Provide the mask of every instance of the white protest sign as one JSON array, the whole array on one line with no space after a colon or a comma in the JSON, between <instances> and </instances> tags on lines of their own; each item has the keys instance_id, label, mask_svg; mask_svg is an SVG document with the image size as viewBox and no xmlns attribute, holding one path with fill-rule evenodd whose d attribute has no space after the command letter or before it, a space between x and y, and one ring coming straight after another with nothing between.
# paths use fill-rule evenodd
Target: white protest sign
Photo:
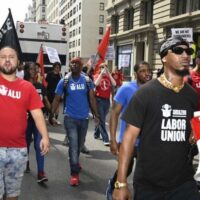
<instances>
[{"instance_id":1,"label":"white protest sign","mask_svg":"<svg viewBox=\"0 0 200 200\"><path fill-rule=\"evenodd\" d=\"M46 52L48 56L50 63L60 62L61 64L60 59L61 58L59 58L57 50L54 48L45 46Z\"/></svg>"},{"instance_id":2,"label":"white protest sign","mask_svg":"<svg viewBox=\"0 0 200 200\"><path fill-rule=\"evenodd\" d=\"M112 45L113 46L108 46L105 58L107 60L113 60L115 57L114 50L114 46Z\"/></svg>"},{"instance_id":3,"label":"white protest sign","mask_svg":"<svg viewBox=\"0 0 200 200\"><path fill-rule=\"evenodd\" d=\"M171 30L172 36L180 36L188 42L193 42L193 29L191 28L172 28Z\"/></svg>"},{"instance_id":4,"label":"white protest sign","mask_svg":"<svg viewBox=\"0 0 200 200\"><path fill-rule=\"evenodd\" d=\"M130 63L130 54L119 54L118 66L120 70L121 67L129 67Z\"/></svg>"}]
</instances>

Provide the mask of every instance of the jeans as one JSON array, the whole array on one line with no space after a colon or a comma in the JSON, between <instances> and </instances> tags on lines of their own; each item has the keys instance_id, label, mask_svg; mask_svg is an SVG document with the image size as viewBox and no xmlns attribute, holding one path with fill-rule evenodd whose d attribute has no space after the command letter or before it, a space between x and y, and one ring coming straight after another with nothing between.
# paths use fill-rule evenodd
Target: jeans
<instances>
[{"instance_id":1,"label":"jeans","mask_svg":"<svg viewBox=\"0 0 200 200\"><path fill-rule=\"evenodd\" d=\"M98 112L100 119L99 127L98 125L95 129L94 137L97 138L101 135L103 139L103 142L109 142L109 139L108 134L106 128L105 121L106 123L106 117L109 111L110 105L110 99L107 99L96 97L97 106Z\"/></svg>"},{"instance_id":2,"label":"jeans","mask_svg":"<svg viewBox=\"0 0 200 200\"><path fill-rule=\"evenodd\" d=\"M69 141L69 159L70 163L71 175L75 175L79 173L81 168L80 169L79 160L80 152L85 142L85 138L87 133L89 119L74 119L68 116L65 116L64 119L64 124L66 131L67 136Z\"/></svg>"},{"instance_id":3,"label":"jeans","mask_svg":"<svg viewBox=\"0 0 200 200\"><path fill-rule=\"evenodd\" d=\"M32 141L32 136L33 134L34 146L34 147L36 155L37 166L38 172L44 171L44 157L41 153L40 145L41 137L41 136L38 130L32 117L29 117L28 119L28 123L26 133L26 137L28 153L29 153L30 147L30 145Z\"/></svg>"},{"instance_id":4,"label":"jeans","mask_svg":"<svg viewBox=\"0 0 200 200\"><path fill-rule=\"evenodd\" d=\"M175 200L198 200L200 199L200 195L198 192L198 190L195 181L189 181L187 182L186 182L174 189L169 191L165 191L165 192L155 190L147 189L141 186L135 185L134 186L134 200Z\"/></svg>"}]
</instances>

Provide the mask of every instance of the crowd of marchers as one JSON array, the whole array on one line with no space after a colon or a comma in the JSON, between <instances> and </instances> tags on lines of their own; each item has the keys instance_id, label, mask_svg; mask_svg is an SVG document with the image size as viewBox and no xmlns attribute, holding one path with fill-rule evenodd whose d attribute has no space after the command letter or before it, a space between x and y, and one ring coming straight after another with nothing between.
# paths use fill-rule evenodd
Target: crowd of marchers
<instances>
[{"instance_id":1,"label":"crowd of marchers","mask_svg":"<svg viewBox=\"0 0 200 200\"><path fill-rule=\"evenodd\" d=\"M90 112L95 122L94 139L102 139L104 145L110 147L110 151L118 158L118 165L114 174L108 181L105 199L110 200L153 200L157 199L176 200L200 200L198 189L200 185L200 167L196 170L193 164L193 159L198 153L200 134L200 121L198 117L200 106L200 51L196 51L196 65L193 69L190 65L190 57L194 52L187 41L180 37L169 37L159 46L160 57L163 65L156 78L152 78L152 68L148 62L142 61L134 65L134 80L124 83L122 69L116 69L112 72L107 64L103 62L94 70L91 66L84 65L80 57L71 58L69 65L69 70L65 75L61 75L61 63L57 62L53 63L52 70L47 73L45 77L41 76L41 67L39 63L28 62L24 63L20 62L17 47L8 44L0 45L0 120L3 125L0 130L0 199L7 200L17 200L19 196L24 172L30 173L29 151L32 140L34 144L38 172L37 183L43 183L49 181L45 172L45 156L49 151L49 138L46 124L55 126L62 124L58 119L60 108L60 102L63 101L63 107L64 119L63 124L66 133L65 142L68 146L70 173L69 185L77 187L80 183L81 164L79 158L81 152L90 153L85 144L88 127ZM134 191L130 191L126 178L131 174L134 164L135 166L133 185ZM112 105L108 131L106 125L106 117ZM118 132L118 122L120 127Z\"/></svg>"}]
</instances>

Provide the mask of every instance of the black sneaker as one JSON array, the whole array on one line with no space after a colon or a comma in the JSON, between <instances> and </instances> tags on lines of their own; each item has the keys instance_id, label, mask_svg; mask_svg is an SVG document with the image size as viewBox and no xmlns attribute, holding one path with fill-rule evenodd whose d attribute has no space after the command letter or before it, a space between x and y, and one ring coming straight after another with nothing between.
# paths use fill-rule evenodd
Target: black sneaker
<instances>
[{"instance_id":1,"label":"black sneaker","mask_svg":"<svg viewBox=\"0 0 200 200\"><path fill-rule=\"evenodd\" d=\"M81 148L81 153L87 154L91 153L90 152L86 146L84 145L82 149Z\"/></svg>"},{"instance_id":2,"label":"black sneaker","mask_svg":"<svg viewBox=\"0 0 200 200\"><path fill-rule=\"evenodd\" d=\"M27 161L26 168L24 172L26 173L30 173L30 170L29 161Z\"/></svg>"},{"instance_id":3,"label":"black sneaker","mask_svg":"<svg viewBox=\"0 0 200 200\"><path fill-rule=\"evenodd\" d=\"M39 171L38 176L37 182L39 183L43 183L48 181L48 178L46 177L44 172L40 172Z\"/></svg>"}]
</instances>

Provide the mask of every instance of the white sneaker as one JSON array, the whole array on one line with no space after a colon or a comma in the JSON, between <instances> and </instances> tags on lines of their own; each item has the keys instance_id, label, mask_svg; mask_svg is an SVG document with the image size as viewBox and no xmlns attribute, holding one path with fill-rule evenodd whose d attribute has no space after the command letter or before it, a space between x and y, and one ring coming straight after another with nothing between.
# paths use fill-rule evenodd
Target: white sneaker
<instances>
[{"instance_id":1,"label":"white sneaker","mask_svg":"<svg viewBox=\"0 0 200 200\"><path fill-rule=\"evenodd\" d=\"M110 146L110 142L104 142L104 146Z\"/></svg>"},{"instance_id":2,"label":"white sneaker","mask_svg":"<svg viewBox=\"0 0 200 200\"><path fill-rule=\"evenodd\" d=\"M61 125L61 122L57 120L56 119L56 124L59 125Z\"/></svg>"}]
</instances>

